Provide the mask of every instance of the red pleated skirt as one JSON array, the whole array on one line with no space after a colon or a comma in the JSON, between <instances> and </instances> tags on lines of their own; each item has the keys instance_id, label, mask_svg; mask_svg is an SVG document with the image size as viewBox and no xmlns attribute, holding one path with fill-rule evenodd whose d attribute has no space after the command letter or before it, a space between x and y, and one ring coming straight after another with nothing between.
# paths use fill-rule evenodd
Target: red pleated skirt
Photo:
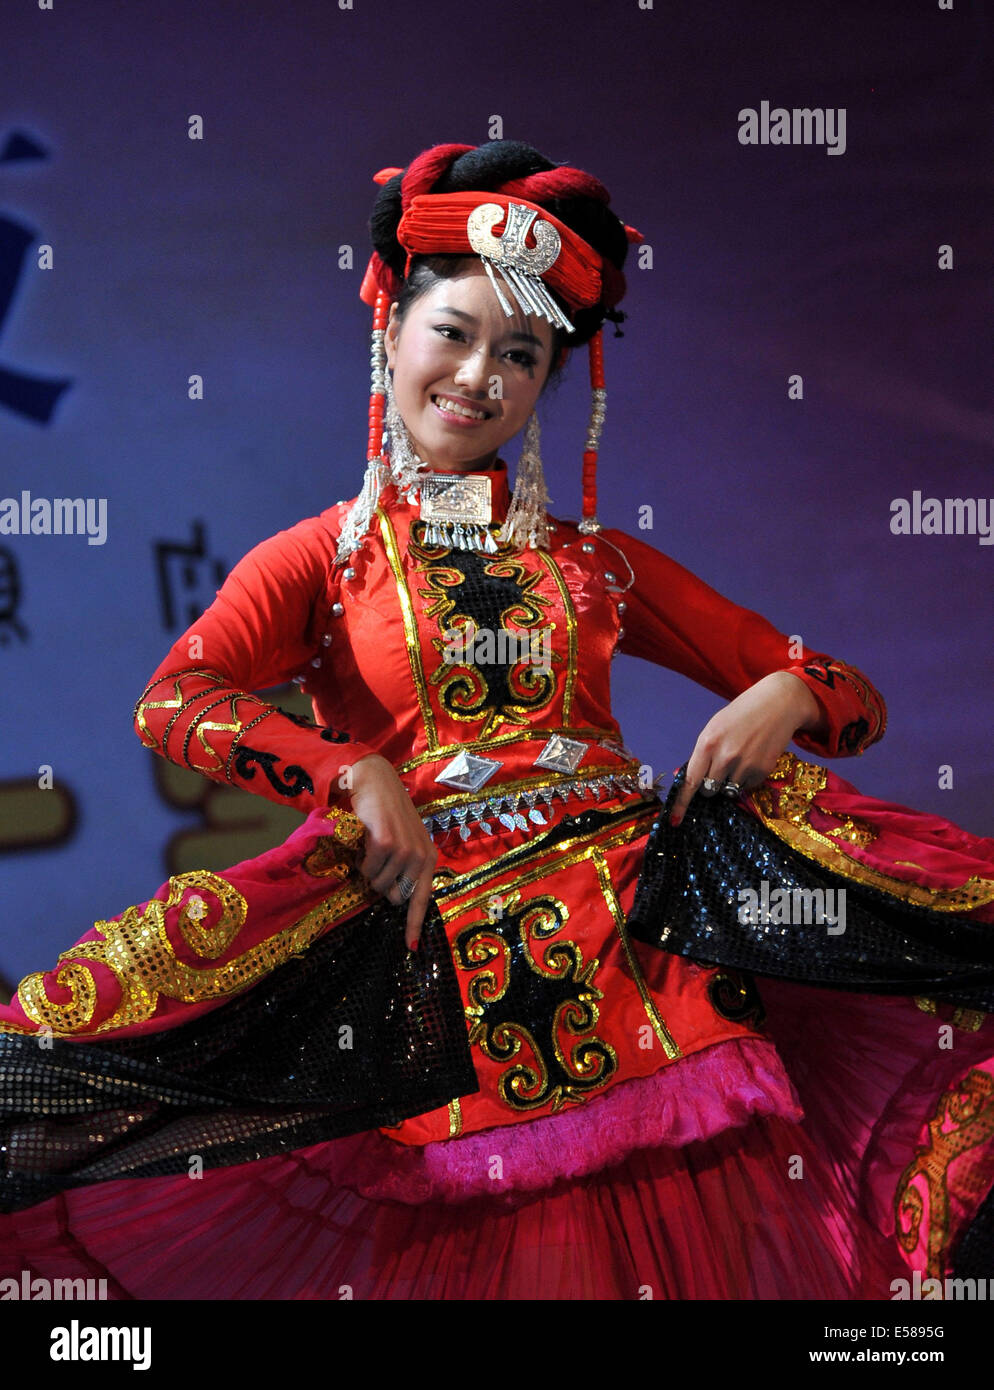
<instances>
[{"instance_id":1,"label":"red pleated skirt","mask_svg":"<svg viewBox=\"0 0 994 1390\"><path fill-rule=\"evenodd\" d=\"M561 1183L512 1209L480 1198L465 1203L411 1205L362 1197L330 1180L323 1161L331 1147L325 1144L205 1175L121 1181L84 1188L4 1219L3 1276L28 1271L44 1277L105 1279L108 1299L888 1299L892 1280L908 1274L891 1241L852 1215L850 1202L804 1127L776 1117L763 1117L702 1143L638 1151L611 1169Z\"/></svg>"}]
</instances>

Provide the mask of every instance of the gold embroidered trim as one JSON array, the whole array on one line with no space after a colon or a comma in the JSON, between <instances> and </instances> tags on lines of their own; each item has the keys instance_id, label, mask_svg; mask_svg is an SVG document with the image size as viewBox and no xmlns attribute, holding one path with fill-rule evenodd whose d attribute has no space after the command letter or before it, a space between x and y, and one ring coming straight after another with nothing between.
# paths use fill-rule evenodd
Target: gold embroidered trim
<instances>
[{"instance_id":1,"label":"gold embroidered trim","mask_svg":"<svg viewBox=\"0 0 994 1390\"><path fill-rule=\"evenodd\" d=\"M581 765L572 773L557 773L548 769L539 769L536 774L493 784L487 783L474 792L459 792L418 805L419 814L423 816L458 805L484 802L493 797L501 797L530 788L551 790L558 785L610 775L636 775L641 765L635 761L626 763ZM597 804L598 799L595 793L591 804ZM618 795L608 788L609 795Z\"/></svg>"},{"instance_id":2,"label":"gold embroidered trim","mask_svg":"<svg viewBox=\"0 0 994 1390\"><path fill-rule=\"evenodd\" d=\"M538 863L507 882L508 889L520 888L551 872L570 867L590 856L593 849L606 850L629 842L644 832L646 823L656 818L658 806L641 811L635 810L632 819L616 830L579 833L542 852ZM492 888L480 886L491 883L507 872L506 863L512 856L520 856L522 846L516 846L491 860L484 871L471 870L474 887L463 894L438 903L441 916L446 921L494 896ZM446 887L452 870L441 869L433 876L433 883L438 887ZM579 850L569 853L577 845L582 846ZM554 861L553 867L547 862L550 858Z\"/></svg>"},{"instance_id":3,"label":"gold embroidered trim","mask_svg":"<svg viewBox=\"0 0 994 1390\"><path fill-rule=\"evenodd\" d=\"M449 1138L456 1138L461 1135L463 1128L463 1121L460 1098L456 1098L448 1103L449 1123Z\"/></svg>"},{"instance_id":4,"label":"gold embroidered trim","mask_svg":"<svg viewBox=\"0 0 994 1390\"><path fill-rule=\"evenodd\" d=\"M178 961L166 931L166 913L180 907L179 926L184 938L199 955L217 958L229 946L244 923L248 904L235 887L222 877L201 870L169 877L167 901L152 899L142 912L138 906L128 908L117 921L95 923L103 938L84 942L60 954L54 985L70 992L71 1001L63 1005L49 998L41 971L24 978L17 995L29 1020L61 1037L84 1032L99 1033L145 1021L155 1014L160 996L192 1004L241 992L312 944L327 928L370 899L362 881L344 883L293 924L223 965L209 970ZM114 1015L92 1027L97 997L97 974L86 961L102 965L113 973L122 994ZM0 1032L26 1032L21 1026L0 1024ZM209 930L201 924L208 911L216 916ZM191 887L196 892L183 901Z\"/></svg>"},{"instance_id":5,"label":"gold embroidered trim","mask_svg":"<svg viewBox=\"0 0 994 1390\"><path fill-rule=\"evenodd\" d=\"M420 641L414 609L393 527L385 512L378 506L376 512L379 520L388 562L393 573L402 614L409 662L430 755L436 757L438 748L438 737L434 714L430 703L421 655Z\"/></svg>"},{"instance_id":6,"label":"gold embroidered trim","mask_svg":"<svg viewBox=\"0 0 994 1390\"><path fill-rule=\"evenodd\" d=\"M546 742L554 735L561 735L595 743L602 739L619 739L617 729L603 729L580 727L544 725L539 729L517 730L485 740L479 739L444 745L438 745L430 751L415 756L397 765L396 770L400 773L411 771L433 761L444 762L462 751L479 752L528 741L539 740Z\"/></svg>"},{"instance_id":7,"label":"gold embroidered trim","mask_svg":"<svg viewBox=\"0 0 994 1390\"><path fill-rule=\"evenodd\" d=\"M910 1254L919 1243L925 1204L921 1191L911 1185L916 1177L924 1178L928 1196L927 1274L932 1277L942 1277L947 1271L950 1235L950 1203L948 1189L948 1171L951 1163L960 1155L994 1137L994 1077L973 1068L960 1082L942 1095L928 1124L928 1139L905 1169L897 1183L894 1206L896 1235L900 1245ZM974 1195L982 1197L991 1183L988 1173L980 1177L980 1187Z\"/></svg>"},{"instance_id":8,"label":"gold embroidered trim","mask_svg":"<svg viewBox=\"0 0 994 1390\"><path fill-rule=\"evenodd\" d=\"M148 729L145 718L146 711L153 709L171 709L176 712L169 721L163 739L163 747L173 721L184 706L180 687L183 678L190 675L203 676L208 682L208 687L185 701L187 705L225 683L219 672L198 668L190 668L152 680L138 699L133 712L133 720L138 725L140 741L147 747L157 749L160 744ZM173 700L151 701L145 697L157 685L166 680L173 681Z\"/></svg>"},{"instance_id":9,"label":"gold embroidered trim","mask_svg":"<svg viewBox=\"0 0 994 1390\"><path fill-rule=\"evenodd\" d=\"M624 915L614 889L607 863L599 850L595 849L590 852L595 865L603 897L613 917L631 974L640 994L646 1014L668 1058L673 1059L682 1057L682 1051L670 1033L657 1009L647 986L636 955L631 946Z\"/></svg>"},{"instance_id":10,"label":"gold embroidered trim","mask_svg":"<svg viewBox=\"0 0 994 1390\"><path fill-rule=\"evenodd\" d=\"M546 566L556 583L564 609L568 642L567 676L563 700L563 719L568 722L572 717L573 700L578 668L578 640L576 614L571 595L559 567L547 552L537 551L537 558Z\"/></svg>"},{"instance_id":11,"label":"gold embroidered trim","mask_svg":"<svg viewBox=\"0 0 994 1390\"><path fill-rule=\"evenodd\" d=\"M880 889L914 904L928 907L935 911L962 912L994 901L994 880L973 875L957 888L932 888L898 879L870 867L848 855L843 842L848 835L850 843L867 844L869 839L852 837L865 834L874 839L873 829L843 817L843 824L829 833L840 836L838 841L815 829L809 822L810 809L815 796L827 786L827 772L821 766L804 762L788 751L778 759L769 780L784 781L788 785L775 789L780 801L777 806L774 789L764 785L751 792L750 797L764 825L798 852L857 882Z\"/></svg>"}]
</instances>

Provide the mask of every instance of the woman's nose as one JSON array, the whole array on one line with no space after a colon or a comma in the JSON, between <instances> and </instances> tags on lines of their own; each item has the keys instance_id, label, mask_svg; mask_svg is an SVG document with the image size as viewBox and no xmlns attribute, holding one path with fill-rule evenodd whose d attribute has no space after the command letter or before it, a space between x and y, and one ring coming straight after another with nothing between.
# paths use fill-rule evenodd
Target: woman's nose
<instances>
[{"instance_id":1,"label":"woman's nose","mask_svg":"<svg viewBox=\"0 0 994 1390\"><path fill-rule=\"evenodd\" d=\"M490 360L488 355L482 348L466 354L463 358L455 375L455 382L469 389L486 391L489 385L490 373Z\"/></svg>"}]
</instances>

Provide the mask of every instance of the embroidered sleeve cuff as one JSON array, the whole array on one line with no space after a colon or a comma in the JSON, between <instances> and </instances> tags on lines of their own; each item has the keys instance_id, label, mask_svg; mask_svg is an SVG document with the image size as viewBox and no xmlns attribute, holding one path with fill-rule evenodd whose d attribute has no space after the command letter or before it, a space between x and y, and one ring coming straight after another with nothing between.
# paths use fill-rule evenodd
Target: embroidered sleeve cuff
<instances>
[{"instance_id":1,"label":"embroidered sleeve cuff","mask_svg":"<svg viewBox=\"0 0 994 1390\"><path fill-rule=\"evenodd\" d=\"M858 669L829 657L816 657L786 669L806 682L818 702L828 723L828 735L823 741L802 733L797 734L794 740L799 747L822 756L858 756L882 737L886 727L886 707L882 696Z\"/></svg>"}]
</instances>

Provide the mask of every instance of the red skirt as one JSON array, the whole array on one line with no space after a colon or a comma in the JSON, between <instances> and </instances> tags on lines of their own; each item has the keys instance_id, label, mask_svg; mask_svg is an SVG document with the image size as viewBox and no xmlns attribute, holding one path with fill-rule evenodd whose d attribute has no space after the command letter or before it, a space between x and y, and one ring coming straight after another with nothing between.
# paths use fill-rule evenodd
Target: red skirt
<instances>
[{"instance_id":1,"label":"red skirt","mask_svg":"<svg viewBox=\"0 0 994 1390\"><path fill-rule=\"evenodd\" d=\"M716 1133L686 1142L640 1144L593 1172L554 1178L539 1187L457 1200L393 1198L382 1179L384 1151L401 1149L375 1130L189 1176L119 1179L71 1189L32 1207L0 1217L0 1278L103 1279L110 1299L578 1299L890 1299L911 1270L948 1275L948 1256L994 1183L994 1041L990 1017L940 1006L937 1018L911 999L850 993L759 979L771 1037L798 1102L775 1113L743 1114ZM923 882L925 853L936 867L930 881L962 882L964 861L974 883L994 879L994 841L976 839L943 821L865 798L830 775L827 790L847 812L879 821L878 839L855 855L867 862L888 833L901 834L900 850L879 854L878 872L913 863ZM256 862L261 884L286 911L287 883L282 847ZM616 1112L592 1095L576 1111L590 1136ZM2 1010L10 1031L26 1033L23 1011ZM991 905L964 914L989 921ZM153 1017L132 1032L163 1025Z\"/></svg>"},{"instance_id":2,"label":"red skirt","mask_svg":"<svg viewBox=\"0 0 994 1390\"><path fill-rule=\"evenodd\" d=\"M854 1223L844 1187L802 1127L769 1116L705 1142L636 1152L611 1169L565 1182L509 1211L480 1198L462 1204L417 1206L362 1197L328 1178L325 1144L230 1169L209 1170L199 1179L177 1177L102 1184L61 1195L40 1206L4 1219L3 1275L104 1279L109 1299L826 1299L889 1298L891 1281L908 1274L892 1243L861 1216Z\"/></svg>"}]
</instances>

